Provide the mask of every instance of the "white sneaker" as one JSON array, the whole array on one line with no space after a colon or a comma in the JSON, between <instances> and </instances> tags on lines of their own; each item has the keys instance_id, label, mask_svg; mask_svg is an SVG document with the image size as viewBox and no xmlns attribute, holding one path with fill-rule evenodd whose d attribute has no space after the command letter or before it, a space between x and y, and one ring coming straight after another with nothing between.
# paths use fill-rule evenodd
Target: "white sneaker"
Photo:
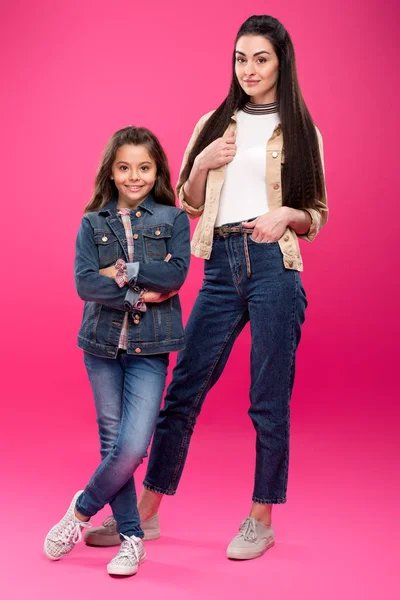
<instances>
[{"instance_id":1,"label":"white sneaker","mask_svg":"<svg viewBox=\"0 0 400 600\"><path fill-rule=\"evenodd\" d=\"M129 537L121 534L124 539L121 545L118 554L107 564L107 570L110 575L131 576L137 573L139 565L145 560L146 554L142 540L135 536Z\"/></svg>"},{"instance_id":2,"label":"white sneaker","mask_svg":"<svg viewBox=\"0 0 400 600\"><path fill-rule=\"evenodd\" d=\"M45 538L44 549L45 555L51 560L58 560L70 552L73 548L82 538L81 530L84 528L90 528L91 524L89 521L85 522L78 519L75 515L75 507L77 500L83 491L79 491L74 496L69 507L67 512L64 516L50 531Z\"/></svg>"}]
</instances>

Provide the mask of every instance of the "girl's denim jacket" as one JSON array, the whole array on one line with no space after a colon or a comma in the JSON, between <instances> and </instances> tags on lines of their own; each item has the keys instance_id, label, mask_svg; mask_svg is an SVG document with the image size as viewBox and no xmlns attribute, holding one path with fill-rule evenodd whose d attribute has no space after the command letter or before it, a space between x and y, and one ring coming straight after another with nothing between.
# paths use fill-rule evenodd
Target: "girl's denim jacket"
<instances>
[{"instance_id":1,"label":"girl's denim jacket","mask_svg":"<svg viewBox=\"0 0 400 600\"><path fill-rule=\"evenodd\" d=\"M187 216L180 208L158 204L150 194L136 209L131 211L131 219L134 242L134 262L129 263L126 237L123 224L117 213L117 204L114 200L98 211L88 213L84 216L77 236L75 266L75 282L78 294L85 302L83 318L78 337L78 346L84 350L101 357L113 358L117 355L125 311L130 312L128 328L128 354L146 355L181 350L184 346L184 334L180 301L178 294L161 303L148 304L146 312L142 313L134 308L142 288L163 293L179 290L186 278L190 259L190 228ZM127 262L128 284L121 289L113 279L99 274L100 269L114 264L120 258ZM171 255L169 262L164 262L167 254Z\"/></svg>"}]
</instances>

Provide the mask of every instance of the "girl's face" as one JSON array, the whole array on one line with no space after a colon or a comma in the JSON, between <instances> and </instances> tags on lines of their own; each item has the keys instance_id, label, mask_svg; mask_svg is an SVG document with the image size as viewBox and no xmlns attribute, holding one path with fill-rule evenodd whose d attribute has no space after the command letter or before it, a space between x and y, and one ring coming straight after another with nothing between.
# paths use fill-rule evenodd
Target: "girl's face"
<instances>
[{"instance_id":1,"label":"girl's face","mask_svg":"<svg viewBox=\"0 0 400 600\"><path fill-rule=\"evenodd\" d=\"M126 144L118 148L112 168L112 173L111 178L114 182L118 191L118 207L123 208L134 208L140 204L148 195L155 184L157 171L155 162L151 157L146 147L141 145Z\"/></svg>"},{"instance_id":2,"label":"girl's face","mask_svg":"<svg viewBox=\"0 0 400 600\"><path fill-rule=\"evenodd\" d=\"M279 61L271 42L262 36L244 35L237 42L235 50L236 61L235 64L235 70L239 83L242 88L250 97L250 101L257 104L268 104L276 101L279 67Z\"/></svg>"}]
</instances>

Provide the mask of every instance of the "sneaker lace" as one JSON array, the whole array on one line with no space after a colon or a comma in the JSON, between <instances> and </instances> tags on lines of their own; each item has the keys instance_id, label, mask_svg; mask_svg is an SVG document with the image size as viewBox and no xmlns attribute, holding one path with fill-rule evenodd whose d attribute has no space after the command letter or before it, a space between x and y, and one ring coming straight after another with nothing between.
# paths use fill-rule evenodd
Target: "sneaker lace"
<instances>
[{"instance_id":1,"label":"sneaker lace","mask_svg":"<svg viewBox=\"0 0 400 600\"><path fill-rule=\"evenodd\" d=\"M248 516L241 524L239 530L239 536L242 536L245 541L254 542L257 540L257 534L256 530L255 519Z\"/></svg>"},{"instance_id":2,"label":"sneaker lace","mask_svg":"<svg viewBox=\"0 0 400 600\"><path fill-rule=\"evenodd\" d=\"M115 521L113 515L109 515L102 521L102 525L105 527L109 527L113 525Z\"/></svg>"},{"instance_id":3,"label":"sneaker lace","mask_svg":"<svg viewBox=\"0 0 400 600\"><path fill-rule=\"evenodd\" d=\"M85 522L76 520L75 522L70 521L61 531L59 537L59 541L66 546L71 543L76 544L81 541L82 537L82 529L86 528L90 528L92 526L90 522Z\"/></svg>"},{"instance_id":4,"label":"sneaker lace","mask_svg":"<svg viewBox=\"0 0 400 600\"><path fill-rule=\"evenodd\" d=\"M134 536L129 537L123 534L121 534L125 541L122 542L120 550L118 554L118 558L131 558L132 554L132 550L137 562L139 562L139 554L138 543L142 540Z\"/></svg>"}]
</instances>

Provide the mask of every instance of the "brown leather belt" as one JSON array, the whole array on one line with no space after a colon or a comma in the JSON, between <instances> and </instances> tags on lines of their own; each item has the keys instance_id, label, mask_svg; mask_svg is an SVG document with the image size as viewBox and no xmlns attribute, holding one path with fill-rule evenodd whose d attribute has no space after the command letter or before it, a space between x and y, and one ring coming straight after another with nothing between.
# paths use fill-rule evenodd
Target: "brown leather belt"
<instances>
[{"instance_id":1,"label":"brown leather belt","mask_svg":"<svg viewBox=\"0 0 400 600\"><path fill-rule=\"evenodd\" d=\"M233 225L231 226L225 225L214 228L214 235L219 236L225 238L232 234L242 234L244 238L244 248L246 263L247 273L247 277L250 278L251 274L251 266L248 245L248 236L251 235L254 230L254 228L243 229L242 225Z\"/></svg>"},{"instance_id":2,"label":"brown leather belt","mask_svg":"<svg viewBox=\"0 0 400 600\"><path fill-rule=\"evenodd\" d=\"M241 225L230 226L224 225L223 226L217 227L214 228L214 234L223 237L227 237L232 234L237 233L246 234L250 234L253 232L254 228L248 229L243 229Z\"/></svg>"}]
</instances>

